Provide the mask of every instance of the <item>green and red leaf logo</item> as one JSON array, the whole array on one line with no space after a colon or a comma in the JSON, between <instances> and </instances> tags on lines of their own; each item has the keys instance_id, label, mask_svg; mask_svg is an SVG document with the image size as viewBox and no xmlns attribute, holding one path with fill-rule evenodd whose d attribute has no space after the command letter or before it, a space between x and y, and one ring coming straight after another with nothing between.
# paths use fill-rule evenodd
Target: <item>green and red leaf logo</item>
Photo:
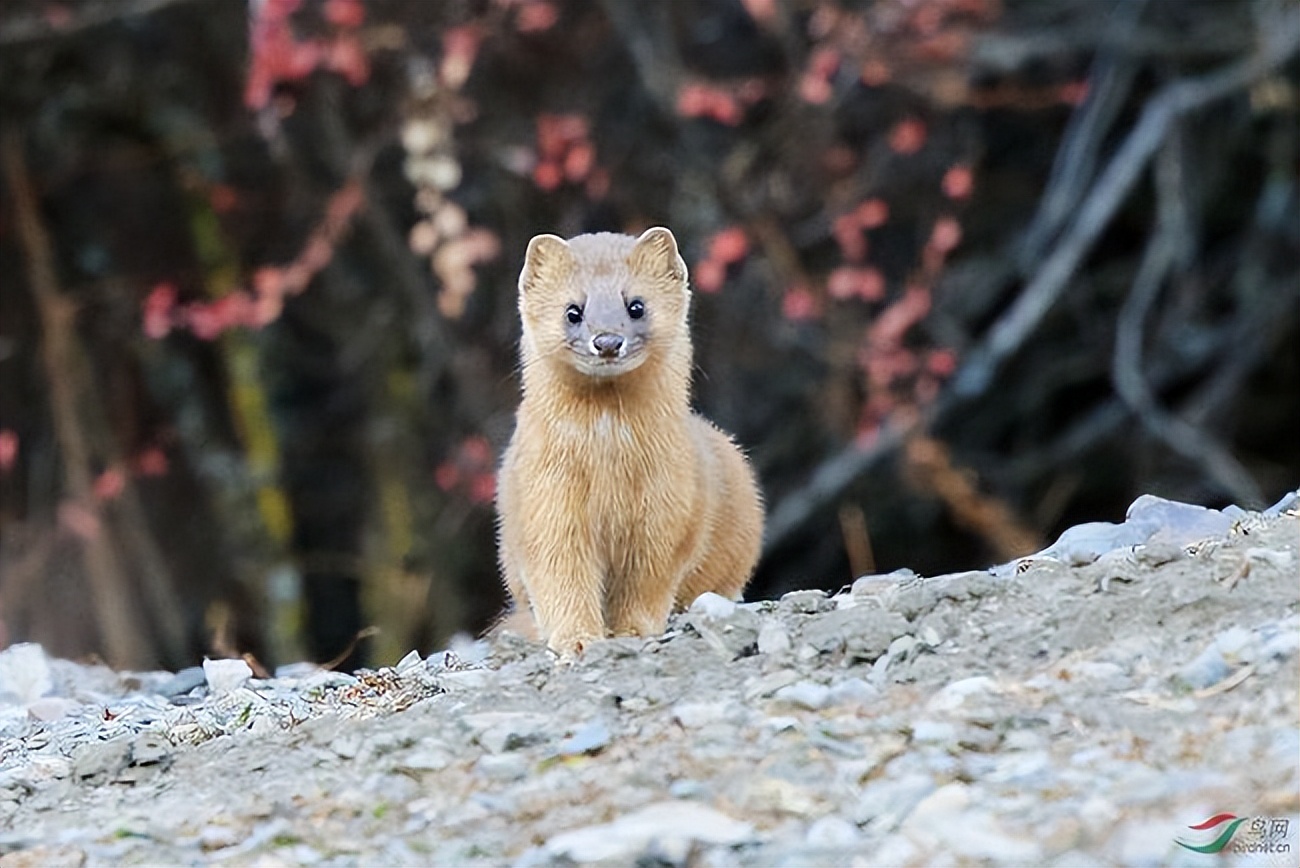
<instances>
[{"instance_id":1,"label":"green and red leaf logo","mask_svg":"<svg viewBox=\"0 0 1300 868\"><path fill-rule=\"evenodd\" d=\"M1212 854L1221 852L1230 842L1240 825L1246 822L1248 818L1240 818L1230 813L1219 813L1200 823L1187 827L1200 834L1188 837L1193 839L1188 841L1176 837L1175 842L1186 849L1199 853Z\"/></svg>"}]
</instances>

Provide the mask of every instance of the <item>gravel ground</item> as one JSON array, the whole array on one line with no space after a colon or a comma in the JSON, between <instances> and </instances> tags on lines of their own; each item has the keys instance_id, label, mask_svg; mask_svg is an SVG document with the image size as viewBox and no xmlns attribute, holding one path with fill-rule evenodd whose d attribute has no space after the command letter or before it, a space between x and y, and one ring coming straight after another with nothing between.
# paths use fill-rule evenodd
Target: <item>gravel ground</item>
<instances>
[{"instance_id":1,"label":"gravel ground","mask_svg":"<svg viewBox=\"0 0 1300 868\"><path fill-rule=\"evenodd\" d=\"M0 651L0 868L86 864L555 865L1296 865L1300 824L1300 525L1293 496L1268 514L1219 513L1143 498L1123 525L1084 525L1042 554L994 570L923 579L904 574L863 578L837 596L801 590L774 601L738 605L707 594L656 639L600 642L573 666L560 666L541 648L508 635L354 677L295 665L262 682L236 660L178 673L123 674L47 658L36 645ZM1190 829L1223 812L1247 819L1219 855L1202 855L1177 843L1206 844L1228 825Z\"/></svg>"}]
</instances>

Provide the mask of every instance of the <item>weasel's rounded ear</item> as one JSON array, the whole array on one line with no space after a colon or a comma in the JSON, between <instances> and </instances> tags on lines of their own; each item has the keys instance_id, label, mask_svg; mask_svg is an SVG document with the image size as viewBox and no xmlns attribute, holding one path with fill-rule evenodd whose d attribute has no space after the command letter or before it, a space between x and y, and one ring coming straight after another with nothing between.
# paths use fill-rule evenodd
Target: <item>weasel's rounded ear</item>
<instances>
[{"instance_id":1,"label":"weasel's rounded ear","mask_svg":"<svg viewBox=\"0 0 1300 868\"><path fill-rule=\"evenodd\" d=\"M653 227L642 233L637 240L628 261L633 271L649 276L667 278L685 283L687 276L687 269L684 261L679 253L677 243L671 231L663 227Z\"/></svg>"},{"instance_id":2,"label":"weasel's rounded ear","mask_svg":"<svg viewBox=\"0 0 1300 868\"><path fill-rule=\"evenodd\" d=\"M519 290L521 295L525 295L537 285L554 277L561 277L572 268L572 252L566 240L552 234L541 234L532 238L528 245L523 266L519 280Z\"/></svg>"}]
</instances>

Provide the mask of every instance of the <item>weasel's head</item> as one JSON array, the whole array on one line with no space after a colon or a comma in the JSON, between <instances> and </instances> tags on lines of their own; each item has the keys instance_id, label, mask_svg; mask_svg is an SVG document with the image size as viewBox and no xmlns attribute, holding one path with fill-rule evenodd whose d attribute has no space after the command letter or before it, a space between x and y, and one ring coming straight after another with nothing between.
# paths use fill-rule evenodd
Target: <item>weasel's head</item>
<instances>
[{"instance_id":1,"label":"weasel's head","mask_svg":"<svg viewBox=\"0 0 1300 868\"><path fill-rule=\"evenodd\" d=\"M666 228L651 228L638 237L606 233L578 236L567 241L553 235L536 235L529 244L519 282L525 364L558 361L591 377L615 377L637 369L658 351L657 346L685 338L689 300L687 270L672 233Z\"/></svg>"}]
</instances>

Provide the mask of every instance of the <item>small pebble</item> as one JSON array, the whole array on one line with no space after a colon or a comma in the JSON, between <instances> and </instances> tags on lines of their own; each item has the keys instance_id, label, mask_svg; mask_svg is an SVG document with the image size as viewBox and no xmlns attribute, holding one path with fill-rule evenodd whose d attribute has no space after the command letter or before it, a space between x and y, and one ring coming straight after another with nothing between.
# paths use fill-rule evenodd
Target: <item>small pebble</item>
<instances>
[{"instance_id":1,"label":"small pebble","mask_svg":"<svg viewBox=\"0 0 1300 868\"><path fill-rule=\"evenodd\" d=\"M695 599L690 606L688 611L693 614L702 615L709 618L718 619L724 619L731 616L737 610L737 603L718 594L710 592L706 592Z\"/></svg>"},{"instance_id":2,"label":"small pebble","mask_svg":"<svg viewBox=\"0 0 1300 868\"><path fill-rule=\"evenodd\" d=\"M252 676L252 671L248 663L241 659L225 659L217 660L205 659L202 667L209 690L216 694L228 693L246 685Z\"/></svg>"}]
</instances>

